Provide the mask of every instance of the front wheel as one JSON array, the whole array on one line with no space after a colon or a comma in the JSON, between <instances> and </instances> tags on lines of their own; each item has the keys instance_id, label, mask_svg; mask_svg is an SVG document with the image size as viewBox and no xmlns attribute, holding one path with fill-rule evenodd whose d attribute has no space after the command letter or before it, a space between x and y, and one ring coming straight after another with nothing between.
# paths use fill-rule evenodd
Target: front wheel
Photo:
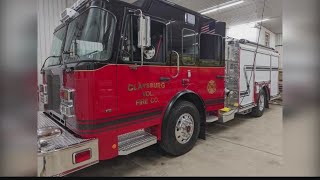
<instances>
[{"instance_id":1,"label":"front wheel","mask_svg":"<svg viewBox=\"0 0 320 180\"><path fill-rule=\"evenodd\" d=\"M260 117L264 114L265 106L266 99L266 95L264 90L261 90L259 94L258 102L256 107L254 107L251 114L255 117Z\"/></svg>"},{"instance_id":2,"label":"front wheel","mask_svg":"<svg viewBox=\"0 0 320 180\"><path fill-rule=\"evenodd\" d=\"M179 156L184 154L190 151L194 146L196 142L199 135L200 129L200 115L198 110L195 105L190 102L186 101L180 101L175 104L173 108L169 114L168 118L164 119L162 130L162 139L160 145L165 152L174 156Z\"/></svg>"}]
</instances>

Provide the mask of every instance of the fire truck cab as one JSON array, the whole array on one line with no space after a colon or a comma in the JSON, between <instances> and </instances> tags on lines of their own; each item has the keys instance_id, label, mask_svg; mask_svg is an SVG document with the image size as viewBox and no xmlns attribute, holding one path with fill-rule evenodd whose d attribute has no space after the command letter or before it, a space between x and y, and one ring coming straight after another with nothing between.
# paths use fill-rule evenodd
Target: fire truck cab
<instances>
[{"instance_id":1,"label":"fire truck cab","mask_svg":"<svg viewBox=\"0 0 320 180\"><path fill-rule=\"evenodd\" d=\"M164 0L138 0L131 4L118 0L79 0L71 7L61 13L61 24L55 29L52 47L52 54L45 62L41 70L43 81L40 86L40 99L44 106L44 111L39 112L38 119L38 176L62 176L97 163L102 160L107 160L120 155L126 155L154 144L159 143L163 150L172 155L177 156L190 152L199 137L205 139L205 130L206 122L214 122L224 117L221 109L225 108L227 94L225 90L226 86L226 63L225 59L226 45L226 23L218 21ZM239 97L236 97L238 104L233 103L235 110L239 105Z\"/></svg>"}]
</instances>

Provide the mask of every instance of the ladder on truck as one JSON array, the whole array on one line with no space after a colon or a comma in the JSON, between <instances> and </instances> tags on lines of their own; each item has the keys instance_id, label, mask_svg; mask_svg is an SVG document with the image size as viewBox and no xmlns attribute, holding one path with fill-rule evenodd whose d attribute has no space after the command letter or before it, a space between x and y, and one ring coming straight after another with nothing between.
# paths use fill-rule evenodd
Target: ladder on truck
<instances>
[{"instance_id":1,"label":"ladder on truck","mask_svg":"<svg viewBox=\"0 0 320 180\"><path fill-rule=\"evenodd\" d=\"M240 50L239 41L235 40L230 40L225 42L227 43L226 47L226 51L225 72L225 108L221 110L220 111L220 122L224 123L233 119L235 115L238 111L239 104L239 87L240 61Z\"/></svg>"}]
</instances>

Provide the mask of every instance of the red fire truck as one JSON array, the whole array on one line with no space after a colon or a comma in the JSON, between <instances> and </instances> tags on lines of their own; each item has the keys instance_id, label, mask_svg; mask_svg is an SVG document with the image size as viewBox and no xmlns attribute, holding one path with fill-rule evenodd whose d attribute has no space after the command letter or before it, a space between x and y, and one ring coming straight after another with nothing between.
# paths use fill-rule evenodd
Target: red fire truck
<instances>
[{"instance_id":1,"label":"red fire truck","mask_svg":"<svg viewBox=\"0 0 320 180\"><path fill-rule=\"evenodd\" d=\"M225 38L226 24L164 0L140 0L129 3L118 0L79 0L71 7L61 13L61 23L54 32L51 56L46 59L41 70L42 82L39 88L41 103L45 109L38 114L38 176L63 176L102 161L122 155L127 155L158 142L164 151L174 156L185 154L192 149L198 138L205 139L206 122L225 121L233 119L235 113L252 113L256 116L261 116L270 99L276 96L276 92L271 93L272 72L278 69L270 63L260 67L262 71L270 73L270 79L256 82L255 77L258 68L253 61L248 62L252 66L240 65L240 52L248 48L247 59L253 51L254 44L247 41L241 41ZM253 78L242 85L240 78L248 77L240 73L240 67ZM270 54L272 50L265 48L260 54Z\"/></svg>"}]
</instances>

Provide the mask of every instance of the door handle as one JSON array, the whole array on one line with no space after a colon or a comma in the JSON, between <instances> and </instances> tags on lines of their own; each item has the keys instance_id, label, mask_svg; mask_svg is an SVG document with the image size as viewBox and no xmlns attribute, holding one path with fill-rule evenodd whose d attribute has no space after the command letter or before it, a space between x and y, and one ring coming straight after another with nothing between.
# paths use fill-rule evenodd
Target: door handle
<instances>
[{"instance_id":1,"label":"door handle","mask_svg":"<svg viewBox=\"0 0 320 180\"><path fill-rule=\"evenodd\" d=\"M170 78L166 77L160 77L160 82L166 82L170 80Z\"/></svg>"},{"instance_id":2,"label":"door handle","mask_svg":"<svg viewBox=\"0 0 320 180\"><path fill-rule=\"evenodd\" d=\"M128 69L135 70L136 70L140 67L142 66L136 65L132 65L128 67L130 68Z\"/></svg>"}]
</instances>

